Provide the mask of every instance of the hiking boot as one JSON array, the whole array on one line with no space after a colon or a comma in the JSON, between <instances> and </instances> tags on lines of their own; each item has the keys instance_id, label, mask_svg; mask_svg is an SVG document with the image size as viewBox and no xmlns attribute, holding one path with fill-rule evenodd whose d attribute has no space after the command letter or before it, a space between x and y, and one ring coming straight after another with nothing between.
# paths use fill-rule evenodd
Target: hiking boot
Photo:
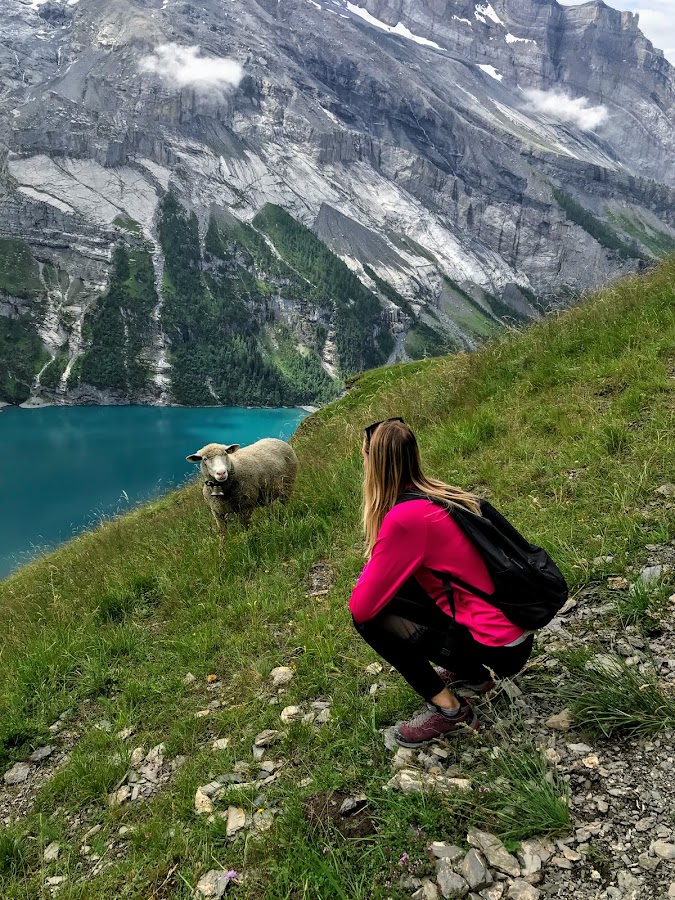
<instances>
[{"instance_id":1,"label":"hiking boot","mask_svg":"<svg viewBox=\"0 0 675 900\"><path fill-rule=\"evenodd\" d=\"M469 734L476 729L478 720L477 716L470 703L465 698L460 698L460 709L456 716L445 716L438 707L430 703L418 714L406 721L397 724L394 735L395 742L404 748L416 748L429 741L440 738L447 738Z\"/></svg>"},{"instance_id":2,"label":"hiking boot","mask_svg":"<svg viewBox=\"0 0 675 900\"><path fill-rule=\"evenodd\" d=\"M435 671L444 682L445 686L454 692L467 692L471 695L479 695L486 694L495 687L494 679L490 678L481 683L469 683L462 679L453 672L444 668L434 666Z\"/></svg>"}]
</instances>

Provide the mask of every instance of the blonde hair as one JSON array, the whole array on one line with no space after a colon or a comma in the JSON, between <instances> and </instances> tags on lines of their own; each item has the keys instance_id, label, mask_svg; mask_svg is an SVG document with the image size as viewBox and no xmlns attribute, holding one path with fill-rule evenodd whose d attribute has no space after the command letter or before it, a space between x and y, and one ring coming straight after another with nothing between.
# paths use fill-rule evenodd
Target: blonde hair
<instances>
[{"instance_id":1,"label":"blonde hair","mask_svg":"<svg viewBox=\"0 0 675 900\"><path fill-rule=\"evenodd\" d=\"M365 556L370 558L379 531L385 516L394 506L398 498L408 486L429 496L449 504L461 505L480 515L480 509L477 496L459 488L425 476L422 471L419 450L415 436L408 426L398 421L386 421L377 427L369 443L365 440L363 449L367 457L363 486L363 525L366 543Z\"/></svg>"}]
</instances>

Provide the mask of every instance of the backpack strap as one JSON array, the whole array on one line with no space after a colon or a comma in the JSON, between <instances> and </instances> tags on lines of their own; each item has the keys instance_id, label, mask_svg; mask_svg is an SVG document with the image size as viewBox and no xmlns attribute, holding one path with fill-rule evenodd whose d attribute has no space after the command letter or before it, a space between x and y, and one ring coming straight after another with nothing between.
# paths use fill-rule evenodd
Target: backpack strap
<instances>
[{"instance_id":1,"label":"backpack strap","mask_svg":"<svg viewBox=\"0 0 675 900\"><path fill-rule=\"evenodd\" d=\"M458 577L439 570L430 570L434 576L441 580L449 603L453 618L455 618L455 604L453 590L453 585L458 587L490 603L491 595ZM447 514L452 516L452 506L442 501L415 489L404 492L397 500L395 505L408 501L424 499L446 510Z\"/></svg>"}]
</instances>

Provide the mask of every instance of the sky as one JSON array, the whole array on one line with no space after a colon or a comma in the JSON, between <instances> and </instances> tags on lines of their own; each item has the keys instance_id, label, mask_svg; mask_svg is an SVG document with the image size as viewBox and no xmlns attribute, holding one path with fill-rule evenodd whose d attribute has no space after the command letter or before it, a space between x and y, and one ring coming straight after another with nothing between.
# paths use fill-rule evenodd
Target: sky
<instances>
[{"instance_id":1,"label":"sky","mask_svg":"<svg viewBox=\"0 0 675 900\"><path fill-rule=\"evenodd\" d=\"M640 28L656 47L662 49L671 62L675 65L675 3L671 0L606 0L607 4L617 9L640 13ZM580 5L588 0L558 0L562 5L573 6Z\"/></svg>"}]
</instances>

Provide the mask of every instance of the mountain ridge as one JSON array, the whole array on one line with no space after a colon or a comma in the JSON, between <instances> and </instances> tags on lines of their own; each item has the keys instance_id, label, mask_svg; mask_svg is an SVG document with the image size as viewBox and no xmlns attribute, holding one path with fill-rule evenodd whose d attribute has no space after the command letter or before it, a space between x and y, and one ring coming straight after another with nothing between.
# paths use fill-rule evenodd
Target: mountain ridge
<instances>
[{"instance_id":1,"label":"mountain ridge","mask_svg":"<svg viewBox=\"0 0 675 900\"><path fill-rule=\"evenodd\" d=\"M15 377L10 360L0 362L16 389L3 388L3 400L36 395L59 402L175 402L171 384L176 349L162 324L164 260L158 233L160 199L168 192L196 214L202 245L214 210L221 209L248 225L266 204L278 205L329 243L381 303L381 323L394 339L391 360L407 358L406 336L415 323L458 348L473 348L485 335L484 320L494 321L495 296L508 319L529 318L675 249L675 199L669 148L675 139L675 70L639 31L636 17L597 3L564 8L552 0L451 0L284 1L222 4L125 0L32 4L9 0L0 12L7 43L0 55L3 112L0 119L0 204L4 235L28 246L38 278L45 267L59 272L58 287L46 283L32 302L3 299L0 311L22 320L29 341L37 334L45 350ZM146 353L152 389L139 395L77 391L62 380L59 394L41 384L37 373L67 347L69 373L88 348L84 319L109 288L113 247L121 241L133 252L145 241L153 260L158 304L154 312L152 350ZM278 284L273 303L249 303L252 315L290 326L299 355L316 352L302 338L308 327L297 301L289 301ZM241 81L202 82L204 58L241 66ZM413 307L413 317L401 316L382 294L382 282ZM333 329L338 308L333 301L309 312ZM479 306L478 332L468 325L467 303ZM328 373L336 373L330 355L319 359Z\"/></svg>"}]
</instances>

